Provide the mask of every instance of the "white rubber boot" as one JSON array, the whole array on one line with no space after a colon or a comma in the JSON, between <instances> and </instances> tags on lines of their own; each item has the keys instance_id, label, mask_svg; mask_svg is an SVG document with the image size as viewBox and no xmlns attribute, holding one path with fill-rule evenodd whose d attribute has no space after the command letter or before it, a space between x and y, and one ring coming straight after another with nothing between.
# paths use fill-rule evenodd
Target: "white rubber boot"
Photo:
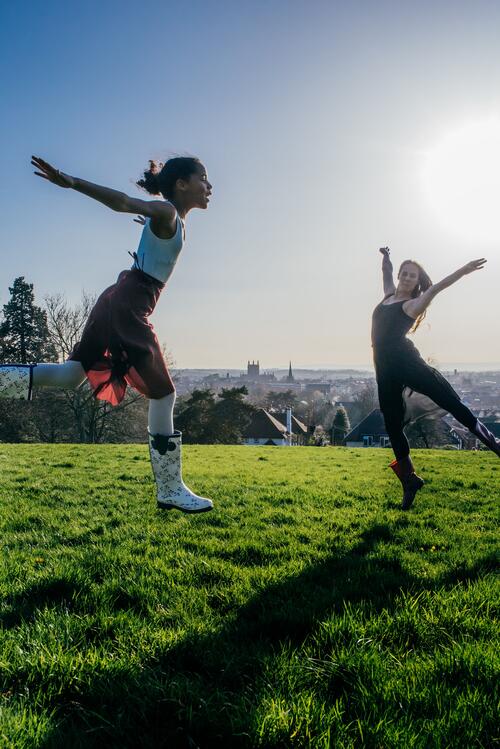
<instances>
[{"instance_id":1,"label":"white rubber boot","mask_svg":"<svg viewBox=\"0 0 500 749\"><path fill-rule=\"evenodd\" d=\"M33 374L33 369L37 364L23 365L8 364L10 365L0 365L0 398L6 398L26 400L31 400L32 396Z\"/></svg>"},{"instance_id":2,"label":"white rubber boot","mask_svg":"<svg viewBox=\"0 0 500 749\"><path fill-rule=\"evenodd\" d=\"M211 500L194 494L184 483L182 479L181 460L182 434L177 431L171 436L149 434L149 445L152 467L157 486L157 506L162 509L177 509L187 513L196 513L208 511L214 507Z\"/></svg>"}]
</instances>

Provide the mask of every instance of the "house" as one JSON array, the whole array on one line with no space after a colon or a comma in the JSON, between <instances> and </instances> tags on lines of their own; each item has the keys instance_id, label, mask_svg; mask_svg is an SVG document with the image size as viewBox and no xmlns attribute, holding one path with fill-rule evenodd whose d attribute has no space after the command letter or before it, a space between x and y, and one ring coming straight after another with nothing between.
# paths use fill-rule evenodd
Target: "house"
<instances>
[{"instance_id":1,"label":"house","mask_svg":"<svg viewBox=\"0 0 500 749\"><path fill-rule=\"evenodd\" d=\"M446 416L444 420L450 430L450 434L457 445L457 449L468 450L480 449L482 445L481 441L465 427L452 417ZM493 433L498 438L500 438L500 421L493 420L488 422L488 415L483 422L487 429ZM493 419L497 416L493 413L492 417Z\"/></svg>"},{"instance_id":2,"label":"house","mask_svg":"<svg viewBox=\"0 0 500 749\"><path fill-rule=\"evenodd\" d=\"M332 388L332 382L315 382L307 381L304 385L304 391L307 395L311 395L316 392L321 392L325 397L329 395Z\"/></svg>"},{"instance_id":3,"label":"house","mask_svg":"<svg viewBox=\"0 0 500 749\"><path fill-rule=\"evenodd\" d=\"M354 427L346 436L343 443L348 447L390 447L390 440L386 430L383 416L380 409L373 409L370 414Z\"/></svg>"},{"instance_id":4,"label":"house","mask_svg":"<svg viewBox=\"0 0 500 749\"><path fill-rule=\"evenodd\" d=\"M290 444L286 427L276 418L264 409L261 408L256 412L248 426L242 434L244 445L269 445L284 446Z\"/></svg>"},{"instance_id":5,"label":"house","mask_svg":"<svg viewBox=\"0 0 500 749\"><path fill-rule=\"evenodd\" d=\"M500 421L490 421L485 419L484 423L487 428L494 434L494 436L500 439Z\"/></svg>"},{"instance_id":6,"label":"house","mask_svg":"<svg viewBox=\"0 0 500 749\"><path fill-rule=\"evenodd\" d=\"M449 434L453 444L460 450L471 450L477 448L477 439L468 429L454 420L451 426L445 418L444 420L450 430Z\"/></svg>"},{"instance_id":7,"label":"house","mask_svg":"<svg viewBox=\"0 0 500 749\"><path fill-rule=\"evenodd\" d=\"M292 444L301 445L305 443L308 433L308 427L302 422L297 419L292 413L291 417L292 427ZM287 414L285 410L284 412L273 412L271 415L286 427L287 423Z\"/></svg>"}]
</instances>

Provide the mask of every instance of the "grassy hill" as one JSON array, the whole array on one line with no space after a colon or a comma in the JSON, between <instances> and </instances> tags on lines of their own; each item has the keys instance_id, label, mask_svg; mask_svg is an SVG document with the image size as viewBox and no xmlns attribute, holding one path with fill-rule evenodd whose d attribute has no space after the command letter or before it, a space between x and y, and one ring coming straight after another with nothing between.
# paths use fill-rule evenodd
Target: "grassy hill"
<instances>
[{"instance_id":1,"label":"grassy hill","mask_svg":"<svg viewBox=\"0 0 500 749\"><path fill-rule=\"evenodd\" d=\"M384 450L199 446L185 448L185 476L193 488L215 500L215 511L192 517L156 510L147 446L0 445L0 494L2 537L0 631L0 746L17 748L170 747L489 747L494 745L498 674L498 585L494 577L500 478L500 462L492 454L417 450L414 461L427 483L409 514L399 511L399 485L387 466L391 454Z\"/></svg>"}]
</instances>

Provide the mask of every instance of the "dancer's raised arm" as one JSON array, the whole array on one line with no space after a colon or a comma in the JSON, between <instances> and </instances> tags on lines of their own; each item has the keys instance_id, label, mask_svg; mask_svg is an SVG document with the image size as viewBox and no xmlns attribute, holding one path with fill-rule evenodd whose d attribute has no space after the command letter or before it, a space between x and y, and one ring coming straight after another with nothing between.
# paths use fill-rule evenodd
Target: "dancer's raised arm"
<instances>
[{"instance_id":1,"label":"dancer's raised arm","mask_svg":"<svg viewBox=\"0 0 500 749\"><path fill-rule=\"evenodd\" d=\"M390 257L390 251L388 247L383 247L378 250L383 256L382 266L383 278L384 296L388 296L395 293L396 288L393 279L393 266Z\"/></svg>"},{"instance_id":2,"label":"dancer's raised arm","mask_svg":"<svg viewBox=\"0 0 500 749\"><path fill-rule=\"evenodd\" d=\"M31 164L36 168L35 174L47 180L60 187L73 189L102 203L114 211L140 214L153 219L163 224L173 224L176 216L176 210L172 204L164 200L155 200L147 201L131 197L122 192L92 183L64 173L54 167L39 157L32 156Z\"/></svg>"},{"instance_id":3,"label":"dancer's raised arm","mask_svg":"<svg viewBox=\"0 0 500 749\"><path fill-rule=\"evenodd\" d=\"M417 298L406 301L403 306L404 312L415 319L425 311L435 296L440 292L452 285L464 276L478 270L482 269L487 261L483 258L471 261L464 266L440 281L432 285Z\"/></svg>"}]
</instances>

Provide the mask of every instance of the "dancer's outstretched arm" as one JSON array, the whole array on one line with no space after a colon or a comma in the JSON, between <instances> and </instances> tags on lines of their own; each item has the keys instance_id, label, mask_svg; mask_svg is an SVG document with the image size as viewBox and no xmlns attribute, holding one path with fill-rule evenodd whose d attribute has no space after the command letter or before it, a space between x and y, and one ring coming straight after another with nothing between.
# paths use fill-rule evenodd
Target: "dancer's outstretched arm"
<instances>
[{"instance_id":1,"label":"dancer's outstretched arm","mask_svg":"<svg viewBox=\"0 0 500 749\"><path fill-rule=\"evenodd\" d=\"M133 198L122 192L92 183L64 173L54 167L39 157L32 156L31 164L38 170L34 173L60 187L73 189L98 201L115 211L140 214L153 219L163 225L174 225L176 218L176 210L172 204L164 200L157 200L149 201Z\"/></svg>"},{"instance_id":2,"label":"dancer's outstretched arm","mask_svg":"<svg viewBox=\"0 0 500 749\"><path fill-rule=\"evenodd\" d=\"M393 266L390 257L390 251L388 247L383 247L379 249L383 256L382 266L383 278L384 296L388 296L395 293L396 289L393 279Z\"/></svg>"},{"instance_id":3,"label":"dancer's outstretched arm","mask_svg":"<svg viewBox=\"0 0 500 749\"><path fill-rule=\"evenodd\" d=\"M483 258L469 262L464 266L435 284L432 285L417 298L406 301L403 306L403 310L411 317L416 318L424 312L437 294L450 286L466 275L478 270L482 269L487 261Z\"/></svg>"}]
</instances>

